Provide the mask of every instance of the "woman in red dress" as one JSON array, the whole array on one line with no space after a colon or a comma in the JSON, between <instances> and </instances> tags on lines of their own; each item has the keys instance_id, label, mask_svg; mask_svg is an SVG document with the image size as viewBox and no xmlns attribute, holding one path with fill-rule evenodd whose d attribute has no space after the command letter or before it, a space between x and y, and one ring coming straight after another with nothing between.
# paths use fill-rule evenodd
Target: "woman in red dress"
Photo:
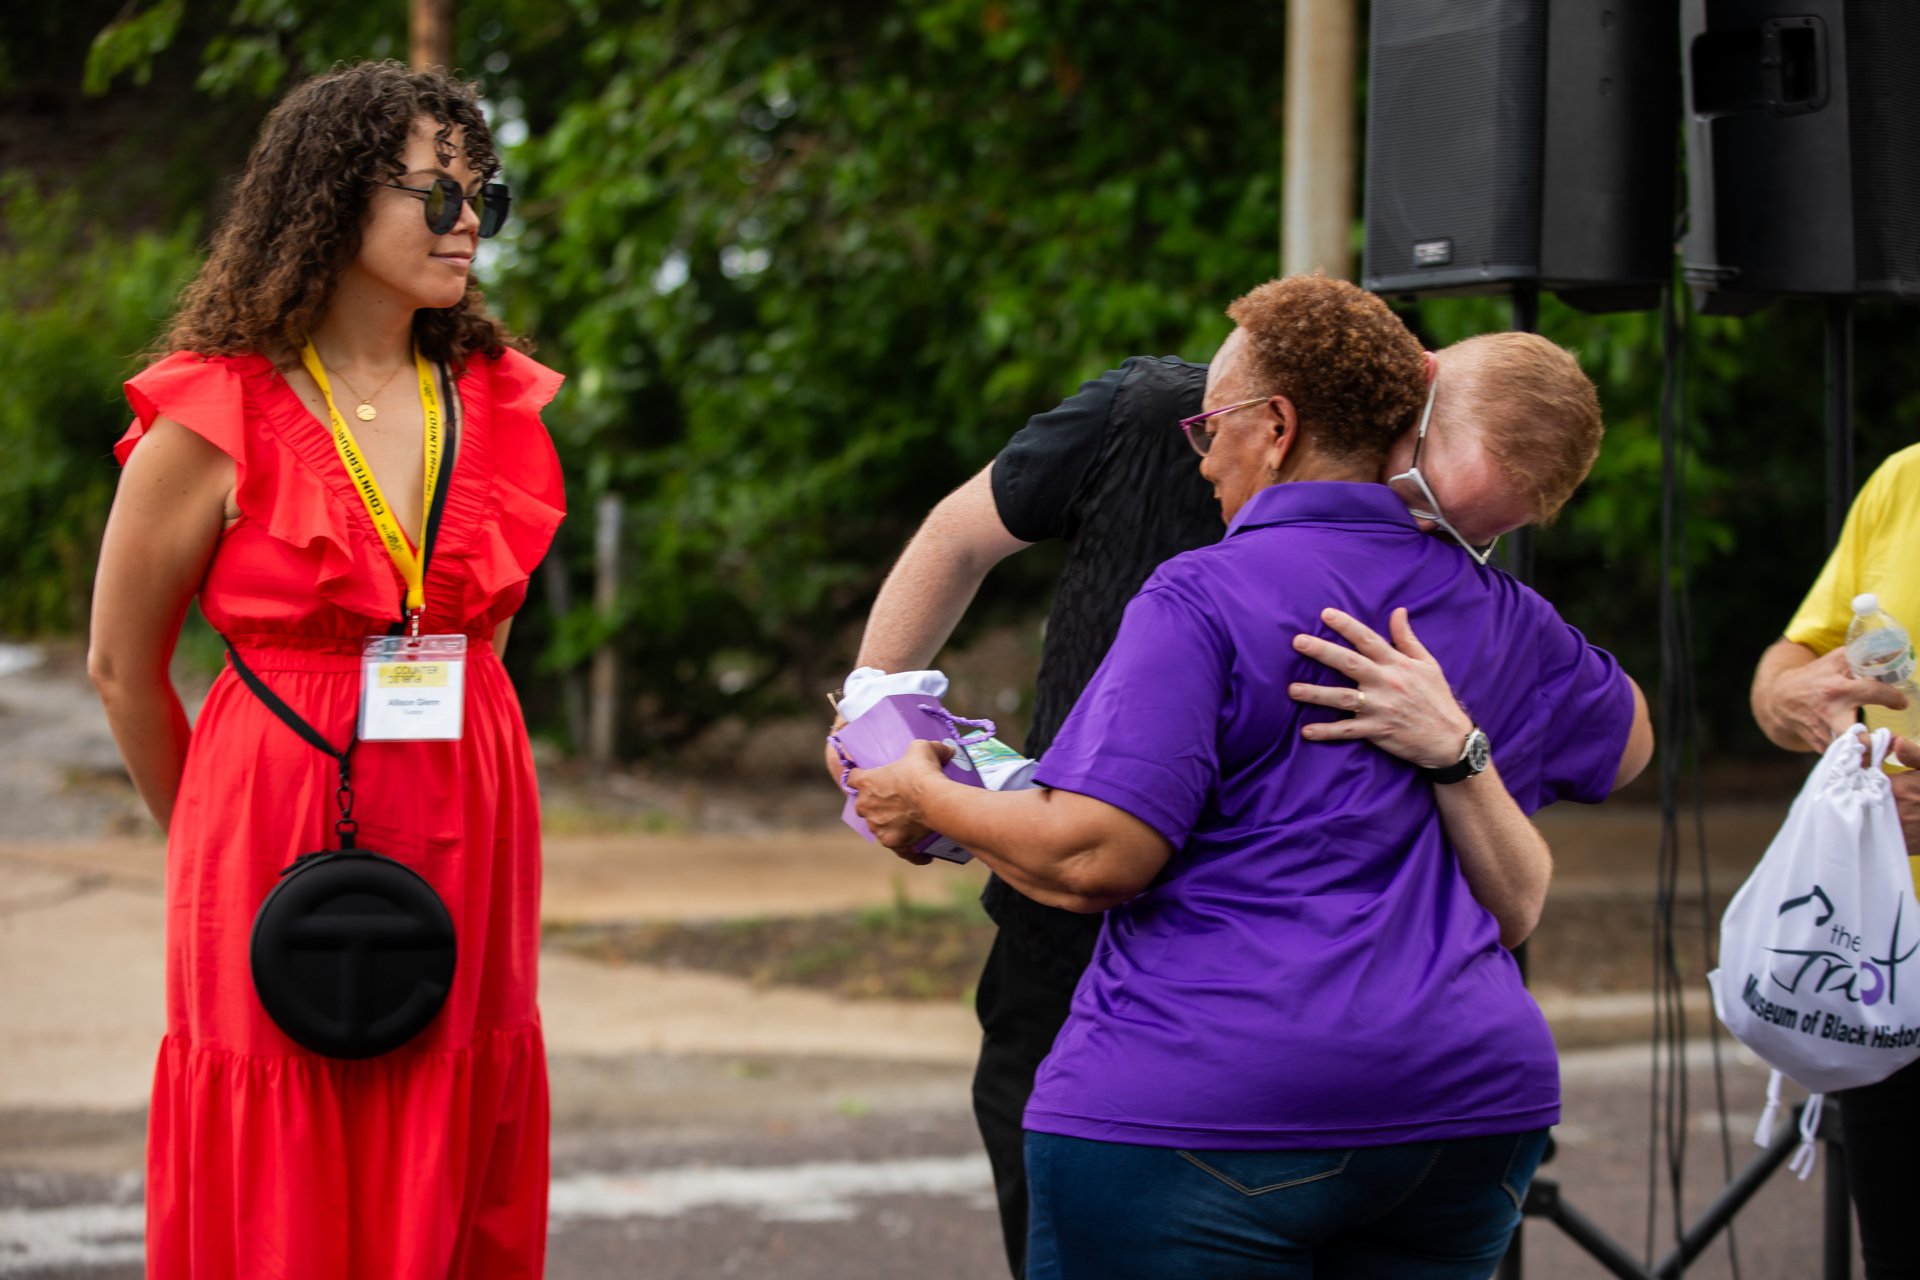
<instances>
[{"instance_id":1,"label":"woman in red dress","mask_svg":"<svg viewBox=\"0 0 1920 1280\"><path fill-rule=\"evenodd\" d=\"M559 465L538 414L562 379L522 354L485 308L470 273L478 238L496 229L507 204L489 134L472 86L386 63L356 65L301 84L266 121L209 255L160 349L169 353L126 384L136 419L116 451L125 468L100 552L89 667L135 785L167 833L167 1024L152 1095L148 1158L148 1274L161 1280L237 1277L516 1277L542 1274L548 1175L548 1091L536 994L540 845L534 770L518 702L497 654L564 511ZM448 907L459 943L456 973L440 1014L403 1048L358 1061L303 1050L264 1012L250 976L249 935L257 909L298 855L335 847L336 764L279 721L228 667L191 729L166 674L183 617L191 600L266 685L338 749L355 736L363 641L406 625L468 639L463 726L455 741L361 741L351 757L358 841L422 874ZM439 503L431 501L425 451L440 435L454 458ZM350 477L338 426L352 419L348 438L375 482L370 500ZM431 505L441 508L423 580L411 576ZM382 542L396 521L405 545Z\"/></svg>"}]
</instances>

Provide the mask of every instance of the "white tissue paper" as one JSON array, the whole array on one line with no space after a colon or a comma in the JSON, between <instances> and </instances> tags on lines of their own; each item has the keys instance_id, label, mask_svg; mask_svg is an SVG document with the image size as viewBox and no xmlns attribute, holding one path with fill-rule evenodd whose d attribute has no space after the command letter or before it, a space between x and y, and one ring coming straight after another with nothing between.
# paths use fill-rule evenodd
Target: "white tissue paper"
<instances>
[{"instance_id":1,"label":"white tissue paper","mask_svg":"<svg viewBox=\"0 0 1920 1280\"><path fill-rule=\"evenodd\" d=\"M837 708L841 718L851 723L883 698L898 694L918 694L938 700L944 696L949 684L947 677L937 669L888 673L872 667L861 667L850 673L843 684L841 700Z\"/></svg>"}]
</instances>

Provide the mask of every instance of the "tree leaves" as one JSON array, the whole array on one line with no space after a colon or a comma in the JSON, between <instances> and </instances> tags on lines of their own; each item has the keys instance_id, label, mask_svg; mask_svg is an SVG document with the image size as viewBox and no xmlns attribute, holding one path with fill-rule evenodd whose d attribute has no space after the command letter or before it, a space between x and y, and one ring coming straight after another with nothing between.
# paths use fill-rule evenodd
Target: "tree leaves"
<instances>
[{"instance_id":1,"label":"tree leaves","mask_svg":"<svg viewBox=\"0 0 1920 1280\"><path fill-rule=\"evenodd\" d=\"M1223 306L1276 270L1283 6L1191 5L1162 0L461 0L457 62L485 83L517 203L514 222L481 259L493 302L570 381L546 416L568 472L572 518L543 572L566 574L571 601L591 600L592 511L603 494L626 504L626 569L611 617L580 602L562 619L530 607L512 649L532 715L551 704L549 679L608 643L621 655L633 749L668 745L720 717L795 704L838 680L874 587L928 506L985 462L1023 420L1133 353L1208 357L1228 328ZM8 192L0 275L0 440L17 464L0 479L0 554L13 570L0 626L38 630L74 624L111 475L105 449L126 418L114 390L192 263L193 228L128 236L151 209L112 207L114 193L176 185L210 202L222 180L197 147L146 148L83 205ZM1732 659L1700 684L1716 724L1743 735L1746 667L1788 615L1822 558L1820 309L1787 302L1750 320L1694 319L1689 339L1687 546L1701 652ZM1541 586L1591 635L1652 679L1660 488L1658 327L1652 315L1587 317L1546 301L1545 332L1577 350L1600 386L1610 433L1590 482L1539 546ZM390 0L246 0L227 8L139 0L95 40L88 83L127 83L163 56L198 59L200 97L180 100L175 130L260 109L289 83L340 59L404 53L404 8ZM1858 323L1860 474L1920 428L1920 392L1905 372L1920 320L1913 308L1862 307ZM1051 588L1043 552L998 569L975 613L1036 615ZM1435 344L1508 323L1504 301L1426 301L1410 314ZM99 15L74 8L57 19L68 33Z\"/></svg>"}]
</instances>

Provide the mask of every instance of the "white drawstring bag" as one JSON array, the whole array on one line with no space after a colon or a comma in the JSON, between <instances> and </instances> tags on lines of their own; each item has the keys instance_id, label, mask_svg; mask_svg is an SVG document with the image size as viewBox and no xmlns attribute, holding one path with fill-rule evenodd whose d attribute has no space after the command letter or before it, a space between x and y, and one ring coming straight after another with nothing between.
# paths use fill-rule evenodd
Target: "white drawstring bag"
<instances>
[{"instance_id":1,"label":"white drawstring bag","mask_svg":"<svg viewBox=\"0 0 1920 1280\"><path fill-rule=\"evenodd\" d=\"M1881 768L1891 736L1881 728L1867 740L1857 724L1828 748L1796 798L1781 830L1723 915L1718 969L1709 975L1717 1014L1730 1031L1765 1061L1813 1093L1840 1090L1877 1082L1920 1056L1920 913L1890 782Z\"/></svg>"}]
</instances>

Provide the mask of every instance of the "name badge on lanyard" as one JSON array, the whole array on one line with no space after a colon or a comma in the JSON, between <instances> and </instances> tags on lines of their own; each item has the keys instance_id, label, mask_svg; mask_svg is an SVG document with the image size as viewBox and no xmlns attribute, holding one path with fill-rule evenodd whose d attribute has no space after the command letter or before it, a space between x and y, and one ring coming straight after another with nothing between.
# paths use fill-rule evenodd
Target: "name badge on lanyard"
<instances>
[{"instance_id":1,"label":"name badge on lanyard","mask_svg":"<svg viewBox=\"0 0 1920 1280\"><path fill-rule=\"evenodd\" d=\"M360 739L368 741L423 740L457 740L462 736L464 680L468 639L465 635L373 636L362 642L362 692L358 724Z\"/></svg>"},{"instance_id":2,"label":"name badge on lanyard","mask_svg":"<svg viewBox=\"0 0 1920 1280\"><path fill-rule=\"evenodd\" d=\"M468 639L464 634L420 634L426 569L436 538L452 461L452 442L444 439L442 408L430 365L415 347L414 355L423 420L425 530L417 554L383 496L369 466L335 404L326 372L310 341L302 351L303 362L326 402L337 452L405 586L405 634L368 637L363 641L358 737L366 741L458 740L463 733L464 681Z\"/></svg>"}]
</instances>

